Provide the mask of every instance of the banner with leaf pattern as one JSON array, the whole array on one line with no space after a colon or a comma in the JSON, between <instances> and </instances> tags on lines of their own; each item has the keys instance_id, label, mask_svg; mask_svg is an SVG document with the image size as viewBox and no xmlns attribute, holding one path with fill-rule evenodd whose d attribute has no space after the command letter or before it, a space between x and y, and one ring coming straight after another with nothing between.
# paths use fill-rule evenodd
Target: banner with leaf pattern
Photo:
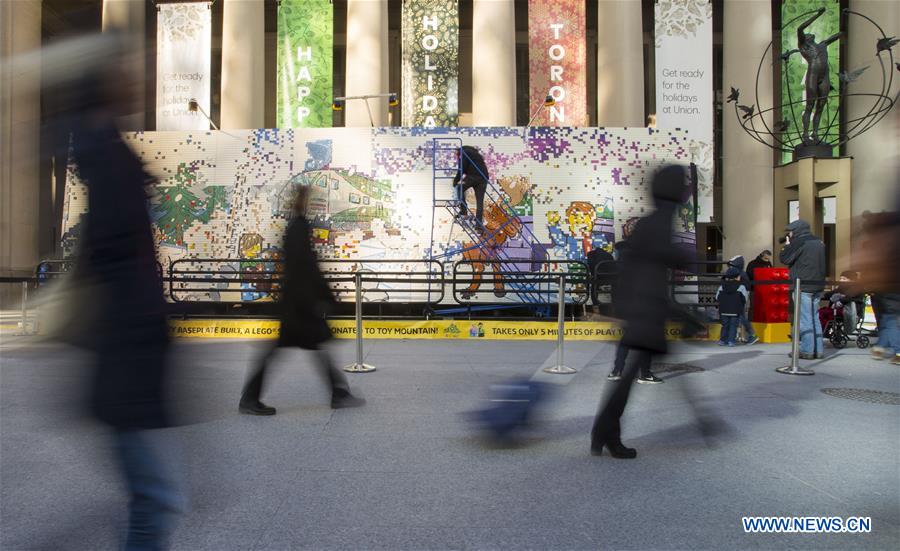
<instances>
[{"instance_id":1,"label":"banner with leaf pattern","mask_svg":"<svg viewBox=\"0 0 900 551\"><path fill-rule=\"evenodd\" d=\"M156 130L209 130L209 121L201 112L189 110L189 101L196 99L201 109L210 114L211 52L212 9L209 2L159 4L157 24L157 78L156 101Z\"/></svg>"},{"instance_id":2,"label":"banner with leaf pattern","mask_svg":"<svg viewBox=\"0 0 900 551\"><path fill-rule=\"evenodd\" d=\"M688 131L690 159L697 167L697 196L696 213L698 222L708 222L712 220L714 205L713 187L714 177L714 113L713 78L713 36L712 3L708 0L660 0L655 5L656 126L668 130L680 129Z\"/></svg>"},{"instance_id":3,"label":"banner with leaf pattern","mask_svg":"<svg viewBox=\"0 0 900 551\"><path fill-rule=\"evenodd\" d=\"M781 53L787 53L798 49L798 26L813 17L820 8L825 8L825 12L819 16L805 29L805 33L815 35L815 41L819 43L840 33L840 4L838 0L793 0L783 2L781 15L783 28L781 34ZM781 121L776 123L776 128L783 129L782 139L788 141L788 147L798 145L803 126L802 120L806 104L805 83L807 63L801 55L795 52L785 61L781 61ZM835 40L827 46L829 68L830 92L821 118L820 129L831 127L830 135L819 135L826 142L837 142L840 123L839 73L840 65L840 40ZM792 152L782 152L782 163L792 162ZM834 155L838 156L838 148L834 148Z\"/></svg>"},{"instance_id":4,"label":"banner with leaf pattern","mask_svg":"<svg viewBox=\"0 0 900 551\"><path fill-rule=\"evenodd\" d=\"M333 8L331 0L281 0L278 9L277 50L277 127L282 128L305 127L332 127L333 73Z\"/></svg>"},{"instance_id":5,"label":"banner with leaf pattern","mask_svg":"<svg viewBox=\"0 0 900 551\"><path fill-rule=\"evenodd\" d=\"M533 123L537 126L587 126L589 122L587 109L586 40L586 6L584 0L529 0L528 7L529 67L529 104L532 114L550 94L557 103L542 110Z\"/></svg>"},{"instance_id":6,"label":"banner with leaf pattern","mask_svg":"<svg viewBox=\"0 0 900 551\"><path fill-rule=\"evenodd\" d=\"M407 0L403 3L402 16L402 125L407 126L433 127L438 126L456 126L458 122L458 71L459 21L457 0Z\"/></svg>"}]
</instances>

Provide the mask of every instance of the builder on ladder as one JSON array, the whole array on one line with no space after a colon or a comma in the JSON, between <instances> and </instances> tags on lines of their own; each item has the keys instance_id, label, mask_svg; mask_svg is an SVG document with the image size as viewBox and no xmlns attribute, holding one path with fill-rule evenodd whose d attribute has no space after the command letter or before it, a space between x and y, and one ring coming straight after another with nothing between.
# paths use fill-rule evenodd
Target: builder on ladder
<instances>
[{"instance_id":1,"label":"builder on ladder","mask_svg":"<svg viewBox=\"0 0 900 551\"><path fill-rule=\"evenodd\" d=\"M459 161L459 169L452 183L457 188L457 198L459 202L459 212L456 218L463 218L469 215L465 199L465 191L470 188L474 189L476 200L476 228L483 231L483 205L489 176L485 162L478 149L472 146L463 145L457 153Z\"/></svg>"}]
</instances>

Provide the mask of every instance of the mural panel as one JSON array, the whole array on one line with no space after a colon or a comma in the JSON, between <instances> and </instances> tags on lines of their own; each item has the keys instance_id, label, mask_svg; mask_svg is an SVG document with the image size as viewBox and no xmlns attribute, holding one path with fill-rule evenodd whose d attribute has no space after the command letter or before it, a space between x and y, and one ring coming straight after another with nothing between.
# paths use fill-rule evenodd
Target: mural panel
<instances>
[{"instance_id":1,"label":"mural panel","mask_svg":"<svg viewBox=\"0 0 900 551\"><path fill-rule=\"evenodd\" d=\"M510 230L494 237L496 250L529 269L534 262L584 260L593 249L610 250L636 220L653 209L648 184L654 170L665 162L690 162L690 147L685 132L645 128L623 129L554 127L494 128L356 128L127 133L125 139L158 178L150 203L160 262L165 268L175 261L194 258L234 259L226 266L236 274L249 274L240 287L225 283L216 300L271 300L272 290L248 281L258 272L275 270L293 191L299 185L310 186L315 246L322 259L425 259L442 254L448 266L465 255L460 251L472 242L447 209L432 209L433 199L453 196L450 179L434 179L432 160L434 138L457 139L482 151L501 209L486 205L486 225L491 226L492 218L515 218ZM70 251L77 240L80 213L87 207L86 192L74 166L69 167L65 202L63 247ZM694 242L694 205L686 203L679 212L678 239L691 246ZM502 300L520 300L513 292ZM390 300L404 300L394 293Z\"/></svg>"}]
</instances>

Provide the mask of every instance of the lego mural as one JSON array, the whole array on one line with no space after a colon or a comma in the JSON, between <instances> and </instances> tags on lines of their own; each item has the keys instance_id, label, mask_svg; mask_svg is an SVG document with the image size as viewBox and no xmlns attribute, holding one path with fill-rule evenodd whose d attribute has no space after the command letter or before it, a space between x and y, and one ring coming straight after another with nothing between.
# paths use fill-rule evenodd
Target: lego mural
<instances>
[{"instance_id":1,"label":"lego mural","mask_svg":"<svg viewBox=\"0 0 900 551\"><path fill-rule=\"evenodd\" d=\"M462 259L471 264L472 285L460 294L477 300L514 301L523 299L501 280L477 295L482 271L501 272L542 267L572 271L580 267L566 262L585 261L592 249L608 250L627 233L629 224L653 208L647 186L653 171L666 162L691 163L689 141L683 132L643 128L627 129L554 127L496 128L395 128L264 129L240 131L138 132L123 135L158 180L149 190L158 258L164 271L214 271L222 282L179 297L183 300L268 301L277 298L277 288L268 281L265 273L279 271L282 238L295 188L309 186L314 247L330 269L353 270L353 261L409 261L410 265L395 262L390 269L413 273L422 259L439 258L448 268ZM490 185L484 208L484 234L474 234L460 225L452 210L437 205L455 195L450 178L435 171L435 137L440 143L474 145L485 159ZM80 229L80 215L87 206L87 192L74 165L67 172L62 240L64 250L74 251ZM688 201L680 210L676 235L687 245L694 243L694 205ZM366 293L370 300L404 300L387 285ZM474 213L474 197L470 189L466 199Z\"/></svg>"}]
</instances>

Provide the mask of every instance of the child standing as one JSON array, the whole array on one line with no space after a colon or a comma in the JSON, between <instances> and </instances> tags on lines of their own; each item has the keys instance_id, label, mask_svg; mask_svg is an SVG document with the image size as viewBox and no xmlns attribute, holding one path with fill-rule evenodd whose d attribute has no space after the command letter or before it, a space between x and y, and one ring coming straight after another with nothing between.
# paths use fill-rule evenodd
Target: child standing
<instances>
[{"instance_id":1,"label":"child standing","mask_svg":"<svg viewBox=\"0 0 900 551\"><path fill-rule=\"evenodd\" d=\"M735 267L730 267L722 277L723 281L717 291L716 296L719 306L719 311L722 325L719 346L734 346L735 344L740 317L744 311L748 294L747 288L740 282L741 271Z\"/></svg>"}]
</instances>

